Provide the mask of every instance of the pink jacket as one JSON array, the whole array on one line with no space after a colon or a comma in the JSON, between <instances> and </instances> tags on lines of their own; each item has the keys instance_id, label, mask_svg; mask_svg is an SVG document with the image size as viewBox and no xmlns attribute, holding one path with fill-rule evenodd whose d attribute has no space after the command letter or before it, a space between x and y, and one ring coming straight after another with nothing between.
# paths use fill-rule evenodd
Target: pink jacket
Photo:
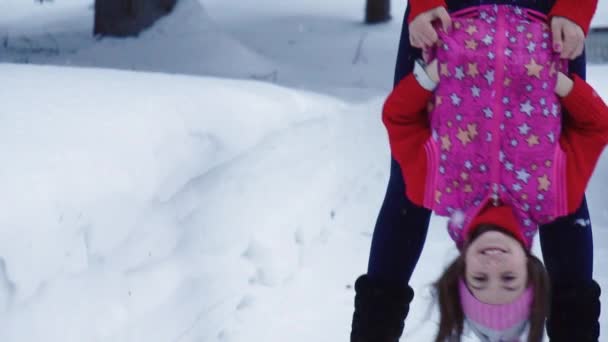
<instances>
[{"instance_id":1,"label":"pink jacket","mask_svg":"<svg viewBox=\"0 0 608 342\"><path fill-rule=\"evenodd\" d=\"M434 109L428 114L432 136L426 144L429 177L426 183L424 206L433 210L439 215L452 216L461 212L460 219L450 221L449 234L459 243L464 239L462 232L487 204L510 206L525 235L531 241L538 224L546 223L568 213L564 154L559 143L562 118L560 102L554 91L558 71L563 70L563 63L552 50L550 30L541 15L531 11L514 7L493 5L464 10L453 15L453 33L440 32L440 45L434 52L439 64L440 82L435 92Z\"/></svg>"}]
</instances>

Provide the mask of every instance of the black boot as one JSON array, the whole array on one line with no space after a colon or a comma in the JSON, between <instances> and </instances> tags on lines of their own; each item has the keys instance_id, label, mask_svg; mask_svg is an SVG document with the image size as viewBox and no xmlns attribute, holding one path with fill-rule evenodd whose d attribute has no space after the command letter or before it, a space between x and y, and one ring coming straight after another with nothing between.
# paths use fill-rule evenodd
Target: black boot
<instances>
[{"instance_id":1,"label":"black boot","mask_svg":"<svg viewBox=\"0 0 608 342\"><path fill-rule=\"evenodd\" d=\"M384 284L370 279L367 275L362 275L357 280L355 284L355 310L353 316L350 342L398 342L403 331L405 318L409 310L409 305L413 298L414 294L413 290L408 286L404 287L395 285Z\"/></svg>"},{"instance_id":2,"label":"black boot","mask_svg":"<svg viewBox=\"0 0 608 342\"><path fill-rule=\"evenodd\" d=\"M547 332L551 342L598 342L600 330L599 324L600 308L600 295L601 291L599 286L594 280L590 285L564 288L557 287L553 289L551 299L551 310L549 318L547 322Z\"/></svg>"}]
</instances>

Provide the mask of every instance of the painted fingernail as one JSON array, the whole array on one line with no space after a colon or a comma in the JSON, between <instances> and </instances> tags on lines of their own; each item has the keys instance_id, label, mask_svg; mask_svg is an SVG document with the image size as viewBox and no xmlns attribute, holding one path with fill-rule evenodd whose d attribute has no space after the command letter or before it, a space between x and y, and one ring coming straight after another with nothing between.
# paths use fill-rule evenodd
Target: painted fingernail
<instances>
[{"instance_id":1,"label":"painted fingernail","mask_svg":"<svg viewBox=\"0 0 608 342\"><path fill-rule=\"evenodd\" d=\"M554 46L554 50L557 52L561 52L562 50L562 45L559 43L555 43Z\"/></svg>"}]
</instances>

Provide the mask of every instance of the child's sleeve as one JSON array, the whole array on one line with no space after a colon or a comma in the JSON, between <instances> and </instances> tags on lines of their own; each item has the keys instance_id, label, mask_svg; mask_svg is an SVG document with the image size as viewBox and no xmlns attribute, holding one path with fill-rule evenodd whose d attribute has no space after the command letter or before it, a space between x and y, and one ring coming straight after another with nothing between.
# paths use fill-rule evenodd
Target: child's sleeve
<instances>
[{"instance_id":1,"label":"child's sleeve","mask_svg":"<svg viewBox=\"0 0 608 342\"><path fill-rule=\"evenodd\" d=\"M567 169L567 183L569 188L568 201L568 206L571 212L575 211L580 205L586 188L601 154L604 148L608 143L608 108L601 98L588 83L576 76L573 76L574 84L570 93L560 100L567 113L564 117L562 134L560 138L560 144L566 155Z\"/></svg>"},{"instance_id":2,"label":"child's sleeve","mask_svg":"<svg viewBox=\"0 0 608 342\"><path fill-rule=\"evenodd\" d=\"M425 183L426 175L426 154L424 145L431 136L426 108L432 96L432 91L425 89L417 80L414 74L410 74L401 81L388 97L383 107L382 119L388 133L389 142L393 158L399 163L404 176L408 181ZM422 205L423 195L408 192L408 196L415 204Z\"/></svg>"},{"instance_id":3,"label":"child's sleeve","mask_svg":"<svg viewBox=\"0 0 608 342\"><path fill-rule=\"evenodd\" d=\"M597 7L598 0L557 0L549 14L549 22L553 16L557 16L564 17L574 22L580 26L587 36L590 26L590 24Z\"/></svg>"},{"instance_id":4,"label":"child's sleeve","mask_svg":"<svg viewBox=\"0 0 608 342\"><path fill-rule=\"evenodd\" d=\"M565 130L577 134L583 134L586 136L593 137L597 144L604 145L608 142L608 108L602 99L591 86L577 75L572 75L573 87L569 94L561 99L561 103L569 114L565 118Z\"/></svg>"},{"instance_id":5,"label":"child's sleeve","mask_svg":"<svg viewBox=\"0 0 608 342\"><path fill-rule=\"evenodd\" d=\"M445 0L409 0L410 9L410 13L408 19L408 24L415 19L418 15L437 7L447 7Z\"/></svg>"}]
</instances>

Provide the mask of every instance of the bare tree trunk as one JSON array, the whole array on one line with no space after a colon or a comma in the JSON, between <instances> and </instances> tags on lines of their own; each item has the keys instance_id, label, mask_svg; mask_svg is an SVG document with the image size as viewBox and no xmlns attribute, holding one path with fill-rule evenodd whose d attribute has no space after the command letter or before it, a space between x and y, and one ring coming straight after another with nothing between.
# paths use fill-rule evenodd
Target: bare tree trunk
<instances>
[{"instance_id":1,"label":"bare tree trunk","mask_svg":"<svg viewBox=\"0 0 608 342\"><path fill-rule=\"evenodd\" d=\"M390 10L390 0L366 0L366 9L365 22L369 24L379 23L388 21L391 19Z\"/></svg>"},{"instance_id":2,"label":"bare tree trunk","mask_svg":"<svg viewBox=\"0 0 608 342\"><path fill-rule=\"evenodd\" d=\"M171 12L177 0L95 0L95 8L94 31L94 35L121 36L131 36L139 34L141 31L149 27L159 18Z\"/></svg>"}]
</instances>

